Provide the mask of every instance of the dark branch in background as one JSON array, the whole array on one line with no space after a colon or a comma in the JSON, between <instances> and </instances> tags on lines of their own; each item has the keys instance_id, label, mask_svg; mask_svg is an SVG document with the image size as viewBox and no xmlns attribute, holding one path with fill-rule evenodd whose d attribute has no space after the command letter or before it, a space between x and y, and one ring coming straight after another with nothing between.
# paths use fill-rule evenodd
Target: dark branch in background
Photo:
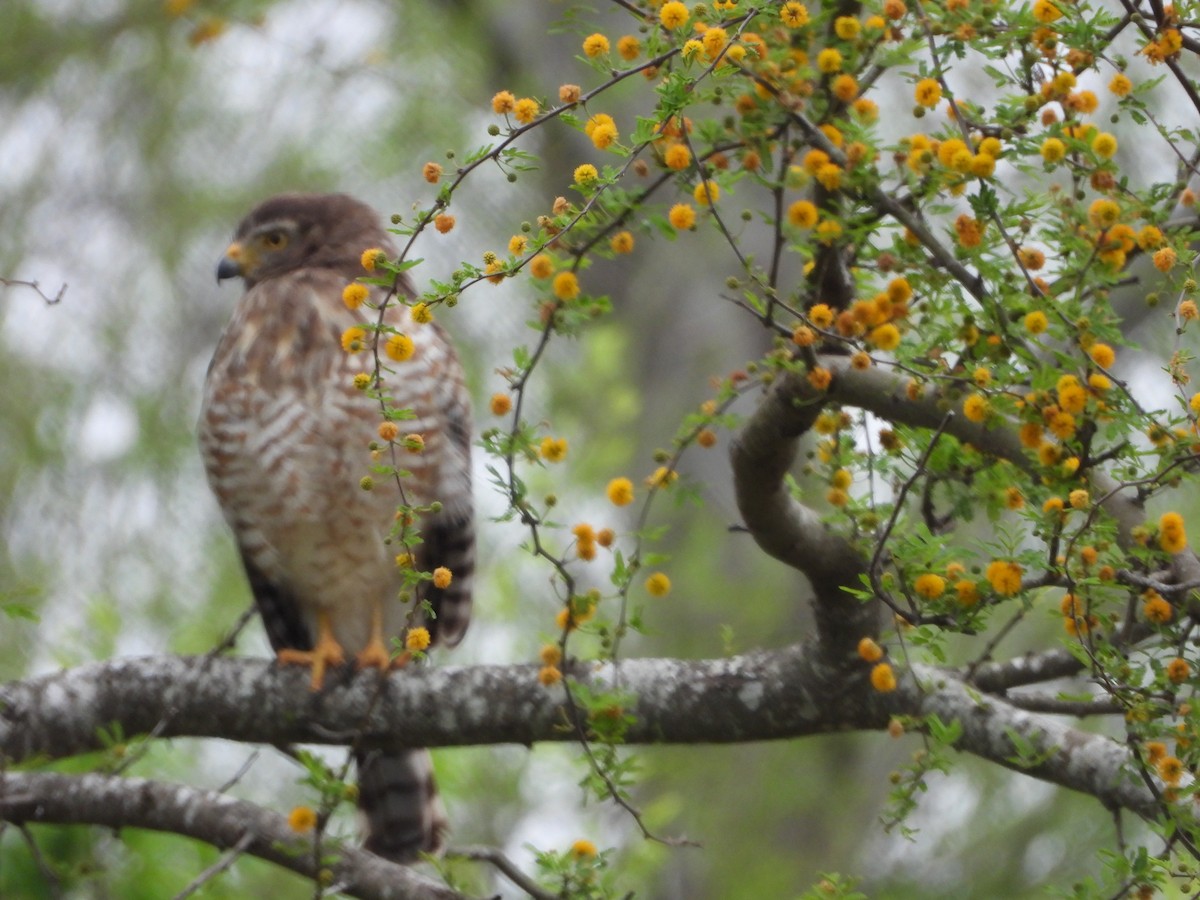
<instances>
[{"instance_id":1,"label":"dark branch in background","mask_svg":"<svg viewBox=\"0 0 1200 900\"><path fill-rule=\"evenodd\" d=\"M103 733L118 725L129 736L157 731L163 736L219 737L242 742L343 744L361 735L362 746L433 747L577 740L567 721L561 693L540 686L535 665L404 670L391 676L378 703L378 675L365 672L312 695L304 673L259 660L153 657L104 662L0 687L0 755L12 764L42 758L56 759L104 748ZM954 673L915 665L892 694L878 694L850 672L840 684L830 685L828 665L799 646L714 660L634 659L620 663L622 688L633 697L629 711L636 719L625 736L629 744L727 743L809 736L858 729L884 730L892 716L937 716L944 722L961 721L964 731L955 748L1150 817L1159 807L1151 789L1133 776L1133 759L1125 745L1016 708L963 683ZM596 691L610 689L615 677L611 664L569 673L579 682ZM213 791L203 796L224 810L234 800ZM244 832L224 837L218 847L233 847ZM0 810L13 809L8 789L0 799ZM27 810L14 818L31 819Z\"/></svg>"},{"instance_id":2,"label":"dark branch in background","mask_svg":"<svg viewBox=\"0 0 1200 900\"><path fill-rule=\"evenodd\" d=\"M283 816L217 793L174 784L91 773L82 775L29 772L0 772L0 819L22 823L89 824L115 828L133 827L185 835L222 849L240 848L244 852L272 862L315 881L326 883L351 896L373 900L466 900L463 895L421 875L410 868L390 862L349 844L328 855L326 870L316 868L307 839L291 830Z\"/></svg>"},{"instance_id":3,"label":"dark branch in background","mask_svg":"<svg viewBox=\"0 0 1200 900\"><path fill-rule=\"evenodd\" d=\"M64 282L55 295L51 296L47 294L41 289L38 281L32 281L4 278L0 278L0 285L7 287L26 287L31 289L37 293L48 305L56 305L64 298L68 285Z\"/></svg>"}]
</instances>

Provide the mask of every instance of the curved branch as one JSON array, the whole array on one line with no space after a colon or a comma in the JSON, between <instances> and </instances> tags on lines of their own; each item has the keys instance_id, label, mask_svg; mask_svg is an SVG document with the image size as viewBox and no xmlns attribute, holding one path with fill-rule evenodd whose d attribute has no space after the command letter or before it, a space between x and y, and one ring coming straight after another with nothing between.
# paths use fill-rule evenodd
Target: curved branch
<instances>
[{"instance_id":1,"label":"curved branch","mask_svg":"<svg viewBox=\"0 0 1200 900\"><path fill-rule=\"evenodd\" d=\"M370 900L465 900L464 895L402 866L350 845L327 847L323 857L327 871L318 870L310 841L292 831L283 816L216 792L200 790L182 785L93 773L81 775L32 772L0 772L0 819L21 823L86 824L115 828L134 827L189 836L221 849L239 847L242 851L274 863L313 880L331 879L343 893Z\"/></svg>"}]
</instances>

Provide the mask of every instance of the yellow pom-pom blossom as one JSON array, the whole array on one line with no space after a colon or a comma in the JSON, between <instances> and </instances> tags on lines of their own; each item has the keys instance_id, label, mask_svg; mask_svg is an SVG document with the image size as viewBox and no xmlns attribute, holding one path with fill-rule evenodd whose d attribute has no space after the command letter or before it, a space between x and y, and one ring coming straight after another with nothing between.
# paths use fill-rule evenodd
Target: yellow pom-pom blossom
<instances>
[{"instance_id":1,"label":"yellow pom-pom blossom","mask_svg":"<svg viewBox=\"0 0 1200 900\"><path fill-rule=\"evenodd\" d=\"M1120 215L1120 207L1113 199L1101 198L1092 202L1088 210L1089 221L1097 228L1110 228L1116 223Z\"/></svg>"},{"instance_id":2,"label":"yellow pom-pom blossom","mask_svg":"<svg viewBox=\"0 0 1200 900\"><path fill-rule=\"evenodd\" d=\"M646 579L645 588L650 595L656 597L661 597L665 596L670 592L671 584L668 576L661 572L655 572Z\"/></svg>"},{"instance_id":3,"label":"yellow pom-pom blossom","mask_svg":"<svg viewBox=\"0 0 1200 900\"><path fill-rule=\"evenodd\" d=\"M610 43L608 38L604 35L600 33L593 33L586 38L582 45L583 52L590 58L594 58L609 53L610 49Z\"/></svg>"},{"instance_id":4,"label":"yellow pom-pom blossom","mask_svg":"<svg viewBox=\"0 0 1200 900\"><path fill-rule=\"evenodd\" d=\"M890 351L896 349L901 341L901 335L899 329L893 324L889 322L873 328L867 336L868 341L873 345L884 351Z\"/></svg>"},{"instance_id":5,"label":"yellow pom-pom blossom","mask_svg":"<svg viewBox=\"0 0 1200 900\"><path fill-rule=\"evenodd\" d=\"M1040 154L1047 163L1053 164L1062 160L1066 154L1066 146L1064 142L1058 138L1054 137L1050 137L1043 141L1040 150Z\"/></svg>"},{"instance_id":6,"label":"yellow pom-pom blossom","mask_svg":"<svg viewBox=\"0 0 1200 900\"><path fill-rule=\"evenodd\" d=\"M410 315L413 321L418 324L427 324L433 321L434 317L427 303L420 302L413 305L410 310Z\"/></svg>"},{"instance_id":7,"label":"yellow pom-pom blossom","mask_svg":"<svg viewBox=\"0 0 1200 900\"><path fill-rule=\"evenodd\" d=\"M797 200L790 205L787 211L787 217L790 224L803 229L810 229L818 222L818 208L811 202L807 200Z\"/></svg>"},{"instance_id":8,"label":"yellow pom-pom blossom","mask_svg":"<svg viewBox=\"0 0 1200 900\"><path fill-rule=\"evenodd\" d=\"M933 108L941 101L942 91L940 84L932 78L925 78L917 82L914 91L914 97L917 104L923 107Z\"/></svg>"},{"instance_id":9,"label":"yellow pom-pom blossom","mask_svg":"<svg viewBox=\"0 0 1200 900\"><path fill-rule=\"evenodd\" d=\"M554 270L553 261L549 255L545 254L538 254L531 259L529 266L531 275L537 279L544 279L550 277Z\"/></svg>"},{"instance_id":10,"label":"yellow pom-pom blossom","mask_svg":"<svg viewBox=\"0 0 1200 900\"><path fill-rule=\"evenodd\" d=\"M438 232L443 234L447 233L453 229L456 222L455 217L447 214L440 214L434 217L434 224L435 228Z\"/></svg>"},{"instance_id":11,"label":"yellow pom-pom blossom","mask_svg":"<svg viewBox=\"0 0 1200 900\"><path fill-rule=\"evenodd\" d=\"M871 663L877 662L882 658L884 654L882 649L876 641L869 637L863 637L859 642L857 646L857 652L860 658L866 662Z\"/></svg>"},{"instance_id":12,"label":"yellow pom-pom blossom","mask_svg":"<svg viewBox=\"0 0 1200 900\"><path fill-rule=\"evenodd\" d=\"M1142 608L1143 616L1150 622L1157 624L1168 624L1173 618L1173 610L1170 604L1155 591L1151 590L1146 591L1143 595L1145 602Z\"/></svg>"},{"instance_id":13,"label":"yellow pom-pom blossom","mask_svg":"<svg viewBox=\"0 0 1200 900\"><path fill-rule=\"evenodd\" d=\"M583 187L591 187L596 183L599 177L598 171L594 165L585 163L575 168L573 175L573 179L576 185Z\"/></svg>"},{"instance_id":14,"label":"yellow pom-pom blossom","mask_svg":"<svg viewBox=\"0 0 1200 900\"><path fill-rule=\"evenodd\" d=\"M288 826L294 833L303 834L309 832L316 826L318 819L316 811L306 806L297 806L292 809L288 816Z\"/></svg>"},{"instance_id":15,"label":"yellow pom-pom blossom","mask_svg":"<svg viewBox=\"0 0 1200 900\"><path fill-rule=\"evenodd\" d=\"M784 25L790 28L801 28L809 22L809 15L807 7L802 2L786 2L780 10L780 19Z\"/></svg>"},{"instance_id":16,"label":"yellow pom-pom blossom","mask_svg":"<svg viewBox=\"0 0 1200 900\"><path fill-rule=\"evenodd\" d=\"M894 672L889 664L885 663L878 663L872 669L870 675L870 681L874 690L881 693L888 693L893 691L897 688L897 683Z\"/></svg>"},{"instance_id":17,"label":"yellow pom-pom blossom","mask_svg":"<svg viewBox=\"0 0 1200 900\"><path fill-rule=\"evenodd\" d=\"M826 304L819 303L812 306L808 312L808 316L811 323L816 327L822 329L827 329L832 325L834 317L832 309Z\"/></svg>"},{"instance_id":18,"label":"yellow pom-pom blossom","mask_svg":"<svg viewBox=\"0 0 1200 900\"><path fill-rule=\"evenodd\" d=\"M673 205L668 214L668 219L671 225L677 229L682 230L687 230L693 227L695 223L696 214L694 208L688 204L681 203Z\"/></svg>"},{"instance_id":19,"label":"yellow pom-pom blossom","mask_svg":"<svg viewBox=\"0 0 1200 900\"><path fill-rule=\"evenodd\" d=\"M634 36L630 35L626 35L621 37L618 41L617 47L619 55L626 61L632 61L641 53L641 42Z\"/></svg>"},{"instance_id":20,"label":"yellow pom-pom blossom","mask_svg":"<svg viewBox=\"0 0 1200 900\"><path fill-rule=\"evenodd\" d=\"M444 589L448 588L452 581L453 575L449 568L443 566L435 568L432 574L432 580L435 587L439 589Z\"/></svg>"},{"instance_id":21,"label":"yellow pom-pom blossom","mask_svg":"<svg viewBox=\"0 0 1200 900\"><path fill-rule=\"evenodd\" d=\"M1155 268L1162 272L1168 272L1174 267L1177 261L1177 254L1171 247L1163 247L1155 252L1152 257Z\"/></svg>"},{"instance_id":22,"label":"yellow pom-pom blossom","mask_svg":"<svg viewBox=\"0 0 1200 900\"><path fill-rule=\"evenodd\" d=\"M515 106L516 98L510 91L500 91L493 96L492 101L492 107L495 113L500 114L506 114L512 112Z\"/></svg>"},{"instance_id":23,"label":"yellow pom-pom blossom","mask_svg":"<svg viewBox=\"0 0 1200 900\"><path fill-rule=\"evenodd\" d=\"M1094 363L1102 368L1109 368L1115 363L1115 353L1111 346L1101 343L1096 343L1089 348L1088 353Z\"/></svg>"},{"instance_id":24,"label":"yellow pom-pom blossom","mask_svg":"<svg viewBox=\"0 0 1200 900\"><path fill-rule=\"evenodd\" d=\"M634 498L634 489L632 481L625 477L619 477L611 480L606 489L606 495L610 502L617 506L625 506L631 504Z\"/></svg>"},{"instance_id":25,"label":"yellow pom-pom blossom","mask_svg":"<svg viewBox=\"0 0 1200 900\"><path fill-rule=\"evenodd\" d=\"M589 860L595 858L597 854L597 849L594 843L585 839L581 839L574 842L571 849L571 855L580 860Z\"/></svg>"},{"instance_id":26,"label":"yellow pom-pom blossom","mask_svg":"<svg viewBox=\"0 0 1200 900\"><path fill-rule=\"evenodd\" d=\"M512 409L512 399L507 393L494 393L490 400L490 408L492 413L497 416L501 416L506 414Z\"/></svg>"},{"instance_id":27,"label":"yellow pom-pom blossom","mask_svg":"<svg viewBox=\"0 0 1200 900\"><path fill-rule=\"evenodd\" d=\"M631 253L634 247L634 237L631 232L626 230L616 233L610 240L610 249L617 254L627 254Z\"/></svg>"},{"instance_id":28,"label":"yellow pom-pom blossom","mask_svg":"<svg viewBox=\"0 0 1200 900\"><path fill-rule=\"evenodd\" d=\"M719 198L720 194L719 186L713 180L705 180L696 185L693 192L693 196L696 203L702 206L706 206L716 202Z\"/></svg>"},{"instance_id":29,"label":"yellow pom-pom blossom","mask_svg":"<svg viewBox=\"0 0 1200 900\"><path fill-rule=\"evenodd\" d=\"M1103 159L1109 159L1116 153L1118 145L1115 137L1111 134L1102 132L1093 139L1091 146L1094 153L1099 157Z\"/></svg>"},{"instance_id":30,"label":"yellow pom-pom blossom","mask_svg":"<svg viewBox=\"0 0 1200 900\"><path fill-rule=\"evenodd\" d=\"M556 438L548 436L541 441L539 450L541 457L548 462L555 463L561 462L566 457L568 450L568 441L564 438Z\"/></svg>"},{"instance_id":31,"label":"yellow pom-pom blossom","mask_svg":"<svg viewBox=\"0 0 1200 900\"><path fill-rule=\"evenodd\" d=\"M1133 86L1132 82L1124 73L1117 73L1110 81L1108 87L1111 93L1118 97L1124 97L1131 93Z\"/></svg>"},{"instance_id":32,"label":"yellow pom-pom blossom","mask_svg":"<svg viewBox=\"0 0 1200 900\"><path fill-rule=\"evenodd\" d=\"M561 272L555 276L552 287L553 294L560 300L568 301L577 297L580 292L580 288L577 276L572 272Z\"/></svg>"},{"instance_id":33,"label":"yellow pom-pom blossom","mask_svg":"<svg viewBox=\"0 0 1200 900\"><path fill-rule=\"evenodd\" d=\"M672 0L663 5L659 12L660 21L667 29L674 29L686 23L690 15L688 8L684 3L677 0Z\"/></svg>"},{"instance_id":34,"label":"yellow pom-pom blossom","mask_svg":"<svg viewBox=\"0 0 1200 900\"><path fill-rule=\"evenodd\" d=\"M691 154L686 145L678 143L669 147L664 155L664 161L668 168L677 171L685 170L691 163Z\"/></svg>"},{"instance_id":35,"label":"yellow pom-pom blossom","mask_svg":"<svg viewBox=\"0 0 1200 900\"><path fill-rule=\"evenodd\" d=\"M538 676L539 683L546 687L550 687L561 681L561 672L556 666L548 665L540 669Z\"/></svg>"},{"instance_id":36,"label":"yellow pom-pom blossom","mask_svg":"<svg viewBox=\"0 0 1200 900\"><path fill-rule=\"evenodd\" d=\"M432 184L437 184L441 179L443 172L443 167L439 164L435 162L426 162L423 167L423 176L426 181Z\"/></svg>"},{"instance_id":37,"label":"yellow pom-pom blossom","mask_svg":"<svg viewBox=\"0 0 1200 900\"><path fill-rule=\"evenodd\" d=\"M990 403L984 395L977 393L972 393L966 397L963 403L963 413L968 420L977 423L981 423L986 420L991 411Z\"/></svg>"},{"instance_id":38,"label":"yellow pom-pom blossom","mask_svg":"<svg viewBox=\"0 0 1200 900\"><path fill-rule=\"evenodd\" d=\"M342 298L346 307L352 310L359 308L367 298L369 294L369 290L367 286L358 282L352 282L343 289Z\"/></svg>"},{"instance_id":39,"label":"yellow pom-pom blossom","mask_svg":"<svg viewBox=\"0 0 1200 900\"><path fill-rule=\"evenodd\" d=\"M843 40L852 40L857 37L860 32L861 27L859 21L855 18L851 16L840 16L835 19L834 28L836 35Z\"/></svg>"},{"instance_id":40,"label":"yellow pom-pom blossom","mask_svg":"<svg viewBox=\"0 0 1200 900\"><path fill-rule=\"evenodd\" d=\"M1048 320L1046 314L1040 311L1034 311L1027 314L1024 318L1024 327L1032 334L1039 334L1045 332L1048 327Z\"/></svg>"},{"instance_id":41,"label":"yellow pom-pom blossom","mask_svg":"<svg viewBox=\"0 0 1200 900\"><path fill-rule=\"evenodd\" d=\"M386 255L382 249L375 247L365 249L361 255L361 264L364 270L368 272L374 272L379 264L386 260Z\"/></svg>"},{"instance_id":42,"label":"yellow pom-pom blossom","mask_svg":"<svg viewBox=\"0 0 1200 900\"><path fill-rule=\"evenodd\" d=\"M914 590L921 596L927 599L934 599L941 596L944 592L946 587L945 580L939 575L932 573L926 573L917 577L914 582Z\"/></svg>"},{"instance_id":43,"label":"yellow pom-pom blossom","mask_svg":"<svg viewBox=\"0 0 1200 900\"><path fill-rule=\"evenodd\" d=\"M1164 551L1174 554L1182 552L1187 546L1186 531L1182 517L1176 512L1167 512L1160 518L1159 527L1159 545Z\"/></svg>"},{"instance_id":44,"label":"yellow pom-pom blossom","mask_svg":"<svg viewBox=\"0 0 1200 900\"><path fill-rule=\"evenodd\" d=\"M841 53L834 48L825 48L818 53L817 60L817 67L823 74L833 74L841 71L843 64L843 58Z\"/></svg>"},{"instance_id":45,"label":"yellow pom-pom blossom","mask_svg":"<svg viewBox=\"0 0 1200 900\"><path fill-rule=\"evenodd\" d=\"M344 350L349 353L357 353L366 348L366 340L367 334L365 329L361 327L355 326L345 330L342 334L341 339L341 345Z\"/></svg>"},{"instance_id":46,"label":"yellow pom-pom blossom","mask_svg":"<svg viewBox=\"0 0 1200 900\"><path fill-rule=\"evenodd\" d=\"M408 651L425 651L431 645L431 636L429 630L423 627L416 627L408 630L405 639L405 646Z\"/></svg>"},{"instance_id":47,"label":"yellow pom-pom blossom","mask_svg":"<svg viewBox=\"0 0 1200 900\"><path fill-rule=\"evenodd\" d=\"M1003 560L994 560L986 567L985 576L996 593L1003 595L1009 595L1017 593L1021 586L1022 568L1017 562Z\"/></svg>"},{"instance_id":48,"label":"yellow pom-pom blossom","mask_svg":"<svg viewBox=\"0 0 1200 900\"><path fill-rule=\"evenodd\" d=\"M385 345L385 352L388 357L397 362L405 362L414 355L415 347L413 340L407 335L398 333L390 336Z\"/></svg>"},{"instance_id":49,"label":"yellow pom-pom blossom","mask_svg":"<svg viewBox=\"0 0 1200 900\"><path fill-rule=\"evenodd\" d=\"M719 56L722 50L724 50L728 42L728 36L725 29L714 26L706 29L701 40L707 59L712 60Z\"/></svg>"},{"instance_id":50,"label":"yellow pom-pom blossom","mask_svg":"<svg viewBox=\"0 0 1200 900\"><path fill-rule=\"evenodd\" d=\"M539 103L534 98L523 98L516 101L513 112L514 117L520 124L527 124L531 123L536 119L540 109Z\"/></svg>"},{"instance_id":51,"label":"yellow pom-pom blossom","mask_svg":"<svg viewBox=\"0 0 1200 900\"><path fill-rule=\"evenodd\" d=\"M1043 24L1049 24L1061 18L1063 14L1061 10L1050 0L1036 0L1033 6L1033 14L1035 19Z\"/></svg>"}]
</instances>

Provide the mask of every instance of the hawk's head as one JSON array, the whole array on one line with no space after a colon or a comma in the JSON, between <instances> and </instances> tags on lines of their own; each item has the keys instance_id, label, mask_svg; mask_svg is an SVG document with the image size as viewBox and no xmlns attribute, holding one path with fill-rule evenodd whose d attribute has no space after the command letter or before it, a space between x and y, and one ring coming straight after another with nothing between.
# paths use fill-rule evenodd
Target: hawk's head
<instances>
[{"instance_id":1,"label":"hawk's head","mask_svg":"<svg viewBox=\"0 0 1200 900\"><path fill-rule=\"evenodd\" d=\"M371 208L344 194L296 194L277 195L259 204L241 222L217 269L217 281L240 275L248 288L262 281L301 268L327 268L345 271L348 281L362 274L361 253L371 247L390 247L390 242L376 214Z\"/></svg>"}]
</instances>

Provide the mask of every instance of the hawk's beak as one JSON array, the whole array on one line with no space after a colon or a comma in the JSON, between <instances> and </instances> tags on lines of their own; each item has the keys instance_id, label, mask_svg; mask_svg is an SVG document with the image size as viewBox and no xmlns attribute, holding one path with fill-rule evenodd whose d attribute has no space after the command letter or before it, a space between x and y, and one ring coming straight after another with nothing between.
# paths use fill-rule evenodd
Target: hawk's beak
<instances>
[{"instance_id":1,"label":"hawk's beak","mask_svg":"<svg viewBox=\"0 0 1200 900\"><path fill-rule=\"evenodd\" d=\"M217 268L217 283L225 279L239 276L243 274L243 249L240 243L234 242L228 247Z\"/></svg>"}]
</instances>

